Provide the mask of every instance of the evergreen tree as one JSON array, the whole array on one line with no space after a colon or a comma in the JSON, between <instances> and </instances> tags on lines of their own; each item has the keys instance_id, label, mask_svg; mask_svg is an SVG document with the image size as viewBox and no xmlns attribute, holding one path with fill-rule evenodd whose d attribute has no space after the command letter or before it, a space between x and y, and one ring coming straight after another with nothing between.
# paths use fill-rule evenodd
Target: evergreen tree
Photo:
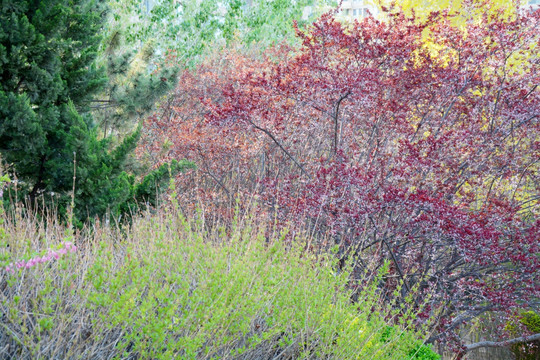
<instances>
[{"instance_id":1,"label":"evergreen tree","mask_svg":"<svg viewBox=\"0 0 540 360\"><path fill-rule=\"evenodd\" d=\"M0 152L3 166L13 173L18 180L20 193L29 197L30 204L35 205L42 200L55 203L63 213L69 203L70 191L75 188L75 216L80 220L102 216L108 211L113 215L118 215L141 202L150 201L155 197L144 198L170 173L161 168L140 182L126 172L126 162L136 145L140 132L136 130L120 141L114 141L111 131L107 137L96 123L90 111L97 95L102 92L108 81L105 69L95 64L107 15L106 0L0 0ZM117 105L125 107L125 113L149 110L148 104L173 84L174 73L147 75L137 81L140 87L134 86ZM147 98L137 106L127 99L134 94L140 99ZM189 164L176 162L171 165L174 172Z\"/></svg>"}]
</instances>

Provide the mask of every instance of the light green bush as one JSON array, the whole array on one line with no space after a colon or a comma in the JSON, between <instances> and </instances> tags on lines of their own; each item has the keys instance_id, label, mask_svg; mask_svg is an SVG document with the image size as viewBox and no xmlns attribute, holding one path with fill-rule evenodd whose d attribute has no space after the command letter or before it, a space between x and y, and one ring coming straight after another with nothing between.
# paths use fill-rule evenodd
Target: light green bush
<instances>
[{"instance_id":1,"label":"light green bush","mask_svg":"<svg viewBox=\"0 0 540 360\"><path fill-rule=\"evenodd\" d=\"M507 330L513 335L517 337L519 326L525 327L532 334L540 333L540 316L538 313L531 311L522 311L519 318L515 320L521 324L507 324ZM517 360L536 360L540 358L540 341L536 340L531 342L512 345L509 348L515 356Z\"/></svg>"},{"instance_id":2,"label":"light green bush","mask_svg":"<svg viewBox=\"0 0 540 360\"><path fill-rule=\"evenodd\" d=\"M129 228L115 229L95 225L91 235L79 236L77 253L10 273L0 268L0 310L3 317L0 340L15 358L52 359L82 358L197 359L432 359L417 356L422 336L408 328L415 315L403 316L402 327L395 327L389 334L387 320L395 313L390 306L381 306L377 294L377 279L363 279L358 302L351 302L350 271L337 272L335 255L307 253L302 238L291 241L284 234L270 234L251 220L236 223L232 228L208 227L201 221L190 221L180 216L162 212L136 220ZM66 241L66 232L54 223L44 224L31 219L6 219L4 239L10 246L1 250L10 259L31 259Z\"/></svg>"}]
</instances>

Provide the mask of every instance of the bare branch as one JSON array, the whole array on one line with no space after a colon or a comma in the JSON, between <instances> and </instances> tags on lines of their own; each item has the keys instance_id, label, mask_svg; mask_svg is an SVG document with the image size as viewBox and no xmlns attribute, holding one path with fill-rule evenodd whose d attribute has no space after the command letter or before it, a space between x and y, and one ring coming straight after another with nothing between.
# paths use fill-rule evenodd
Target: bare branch
<instances>
[{"instance_id":1,"label":"bare branch","mask_svg":"<svg viewBox=\"0 0 540 360\"><path fill-rule=\"evenodd\" d=\"M540 340L540 333L528 336L524 336L508 340L499 342L488 341L484 341L467 345L466 346L466 351L470 351L478 348L487 347L505 347L511 345L522 343L531 342L531 341Z\"/></svg>"},{"instance_id":2,"label":"bare branch","mask_svg":"<svg viewBox=\"0 0 540 360\"><path fill-rule=\"evenodd\" d=\"M249 122L254 128L263 132L273 140L276 145L288 156L301 171L303 174L309 177L309 175L305 170L301 164L289 153L273 135L270 131L257 125L253 122L250 120L248 120Z\"/></svg>"},{"instance_id":3,"label":"bare branch","mask_svg":"<svg viewBox=\"0 0 540 360\"><path fill-rule=\"evenodd\" d=\"M338 99L333 116L334 124L334 154L336 154L338 149L338 136L339 112L340 106L343 100L345 100L351 93L350 89L347 92Z\"/></svg>"}]
</instances>

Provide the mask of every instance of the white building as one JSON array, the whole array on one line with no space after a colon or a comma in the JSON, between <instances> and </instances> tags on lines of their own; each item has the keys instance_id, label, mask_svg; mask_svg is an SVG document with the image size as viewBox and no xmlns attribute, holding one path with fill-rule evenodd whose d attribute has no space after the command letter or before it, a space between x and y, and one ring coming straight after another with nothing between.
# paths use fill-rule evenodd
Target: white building
<instances>
[{"instance_id":1,"label":"white building","mask_svg":"<svg viewBox=\"0 0 540 360\"><path fill-rule=\"evenodd\" d=\"M339 15L344 18L348 20L359 19L367 16L370 14L377 18L379 11L377 7L373 6L372 1L364 0L346 0L343 1Z\"/></svg>"}]
</instances>

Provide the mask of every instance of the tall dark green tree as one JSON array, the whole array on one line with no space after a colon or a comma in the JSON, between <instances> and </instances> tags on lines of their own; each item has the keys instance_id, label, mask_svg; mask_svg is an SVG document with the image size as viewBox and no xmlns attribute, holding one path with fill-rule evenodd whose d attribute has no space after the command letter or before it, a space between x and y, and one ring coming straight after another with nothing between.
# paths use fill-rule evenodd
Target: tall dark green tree
<instances>
[{"instance_id":1,"label":"tall dark green tree","mask_svg":"<svg viewBox=\"0 0 540 360\"><path fill-rule=\"evenodd\" d=\"M102 94L108 82L106 71L95 64L107 15L107 3L102 0L0 0L0 154L3 166L16 176L20 192L28 197L30 204L53 201L64 212L74 186L75 214L77 219L84 220L109 213L119 215L142 203L155 200L155 196L144 196L152 193L170 172L160 168L137 183L135 176L125 171L126 162L136 145L140 132L136 130L119 141L113 141L114 131L105 136L93 119L90 106L96 103L96 95ZM174 78L174 73L148 75L137 83L140 87L130 92L137 94L137 99L146 98L140 94L147 92L146 102L141 100L140 108L148 110L148 102L167 91ZM124 105L130 114L138 109L134 103L125 99L117 106ZM189 164L176 162L171 165L174 172Z\"/></svg>"}]
</instances>

